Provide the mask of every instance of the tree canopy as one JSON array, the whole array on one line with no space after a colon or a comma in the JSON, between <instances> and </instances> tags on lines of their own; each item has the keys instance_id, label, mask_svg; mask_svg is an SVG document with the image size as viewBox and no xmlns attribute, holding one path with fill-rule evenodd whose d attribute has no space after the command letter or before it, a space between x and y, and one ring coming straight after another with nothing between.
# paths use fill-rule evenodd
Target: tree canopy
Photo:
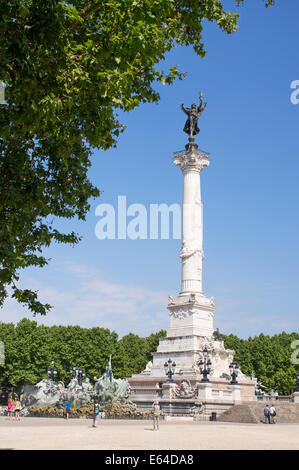
<instances>
[{"instance_id":1,"label":"tree canopy","mask_svg":"<svg viewBox=\"0 0 299 470\"><path fill-rule=\"evenodd\" d=\"M32 321L25 318L16 325L0 323L0 341L4 341L5 351L5 360L3 365L0 364L0 385L14 387L21 387L26 384L34 384L47 377L47 370L51 363L51 359L54 358L57 371L57 380L62 380L67 384L70 380L70 368L74 365L83 368L90 379L101 376L107 366L110 354L112 358L112 367L115 377L128 377L135 373L140 373L145 367L147 362L152 359L151 352L155 351L160 337L167 335L164 330L150 335L147 339L131 333L119 339L117 333L101 327L85 328L78 326L49 326L38 325L36 321Z\"/></svg>"},{"instance_id":2,"label":"tree canopy","mask_svg":"<svg viewBox=\"0 0 299 470\"><path fill-rule=\"evenodd\" d=\"M13 296L25 305L35 314L45 314L51 305L39 302L36 292L18 287L20 270L30 266L43 267L48 261L41 253L52 242L76 244L81 238L73 232L65 234L55 228L52 219L56 217L84 219L89 209L89 199L101 193L89 180L87 174L93 149L106 149L116 145L117 139L124 127L118 120L117 110L130 111L141 103L159 101L159 96L153 85L158 82L170 84L177 78L182 78L184 73L173 66L165 73L156 67L168 51L177 46L191 45L199 57L206 55L201 35L204 21L215 22L221 30L229 34L236 31L239 14L226 11L219 0L79 0L68 1L50 0L42 2L35 0L0 0L0 79L5 85L5 104L0 107L0 306L8 294L8 287L12 288ZM273 4L273 0L264 0L266 6ZM244 0L236 0L236 4L241 4Z\"/></svg>"},{"instance_id":3,"label":"tree canopy","mask_svg":"<svg viewBox=\"0 0 299 470\"><path fill-rule=\"evenodd\" d=\"M243 373L249 376L254 375L265 386L265 391L276 390L281 394L288 394L292 392L294 388L294 376L299 370L298 365L292 363L292 342L299 339L299 333L293 333L289 334L282 332L271 337L267 335L261 334L253 338L250 336L247 340L241 339L234 335L224 336L224 343L226 348L235 350L236 354L235 359L239 365Z\"/></svg>"},{"instance_id":4,"label":"tree canopy","mask_svg":"<svg viewBox=\"0 0 299 470\"><path fill-rule=\"evenodd\" d=\"M104 371L112 354L112 370L116 377L124 378L141 372L152 358L152 353L156 351L159 343L159 338L166 336L166 331L162 330L143 339L136 334L130 333L119 339L117 333L101 327L85 328L78 326L55 326L47 327L25 318L16 325L9 323L0 323L0 341L4 341L5 349L5 362L0 367L0 385L12 387L20 387L28 383L33 384L47 377L47 371L53 357L58 371L57 380L62 380L67 383L70 379L70 369L74 364L85 369L86 375L92 380L95 376L99 377ZM225 347L235 351L235 358L243 373L249 376L254 375L264 386L266 391L276 390L281 394L291 394L295 387L294 375L299 372L299 364L293 364L292 357L292 343L299 344L299 334L282 332L271 337L263 334L246 340L233 335L223 336Z\"/></svg>"}]
</instances>

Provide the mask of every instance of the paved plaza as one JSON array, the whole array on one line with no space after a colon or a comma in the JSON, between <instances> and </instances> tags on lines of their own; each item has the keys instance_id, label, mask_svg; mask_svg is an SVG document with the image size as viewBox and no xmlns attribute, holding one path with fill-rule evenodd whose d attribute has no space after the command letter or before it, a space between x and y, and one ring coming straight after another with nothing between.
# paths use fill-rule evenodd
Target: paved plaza
<instances>
[{"instance_id":1,"label":"paved plaza","mask_svg":"<svg viewBox=\"0 0 299 470\"><path fill-rule=\"evenodd\" d=\"M0 449L36 450L40 449L47 450L51 449L82 450L144 450L223 450L230 449L269 450L274 449L289 450L294 449L299 450L299 424L277 424L273 425L224 423L212 422L161 422L159 431L152 431L152 421L102 420L97 428L92 428L92 419L72 419L68 421L56 418L24 418L19 421L10 421L0 416Z\"/></svg>"}]
</instances>

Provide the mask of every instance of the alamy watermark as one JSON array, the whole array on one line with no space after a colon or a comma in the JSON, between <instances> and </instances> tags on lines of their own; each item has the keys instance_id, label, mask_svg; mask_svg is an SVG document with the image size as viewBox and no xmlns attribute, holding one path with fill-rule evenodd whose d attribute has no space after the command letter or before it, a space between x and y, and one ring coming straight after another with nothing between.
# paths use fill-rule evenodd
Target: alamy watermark
<instances>
[{"instance_id":1,"label":"alamy watermark","mask_svg":"<svg viewBox=\"0 0 299 470\"><path fill-rule=\"evenodd\" d=\"M129 239L133 240L140 239L149 239L153 240L160 239L181 239L181 208L179 204L175 203L168 205L166 203L156 204L150 204L148 210L144 204L135 203L127 206L126 196L118 196L118 201L116 211L112 204L104 203L98 205L95 211L95 215L101 218L96 224L95 231L96 237L101 240L106 239Z\"/></svg>"},{"instance_id":2,"label":"alamy watermark","mask_svg":"<svg viewBox=\"0 0 299 470\"><path fill-rule=\"evenodd\" d=\"M295 80L291 82L290 88L295 90L291 93L290 99L292 104L296 105L299 104L299 80Z\"/></svg>"}]
</instances>

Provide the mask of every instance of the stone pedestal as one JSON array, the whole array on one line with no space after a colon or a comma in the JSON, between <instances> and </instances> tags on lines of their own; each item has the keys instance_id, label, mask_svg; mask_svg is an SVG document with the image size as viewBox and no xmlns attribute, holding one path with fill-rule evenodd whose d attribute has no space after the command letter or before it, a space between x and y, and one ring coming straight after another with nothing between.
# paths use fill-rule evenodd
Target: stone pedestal
<instances>
[{"instance_id":1,"label":"stone pedestal","mask_svg":"<svg viewBox=\"0 0 299 470\"><path fill-rule=\"evenodd\" d=\"M294 392L293 395L294 403L299 403L299 392Z\"/></svg>"},{"instance_id":2,"label":"stone pedestal","mask_svg":"<svg viewBox=\"0 0 299 470\"><path fill-rule=\"evenodd\" d=\"M233 400L235 404L239 404L240 401L241 403L241 386L239 385L232 385L229 387L232 392L232 400Z\"/></svg>"},{"instance_id":3,"label":"stone pedestal","mask_svg":"<svg viewBox=\"0 0 299 470\"><path fill-rule=\"evenodd\" d=\"M173 397L173 390L176 386L176 384L174 383L169 383L165 382L167 383L163 383L162 388L162 393L163 399L167 399L171 400Z\"/></svg>"},{"instance_id":4,"label":"stone pedestal","mask_svg":"<svg viewBox=\"0 0 299 470\"><path fill-rule=\"evenodd\" d=\"M198 400L204 401L204 402L212 399L212 384L208 382L209 383L200 383L198 386Z\"/></svg>"},{"instance_id":5,"label":"stone pedestal","mask_svg":"<svg viewBox=\"0 0 299 470\"><path fill-rule=\"evenodd\" d=\"M214 339L213 337L199 336L195 335L160 338L159 345L157 350L153 355L153 363L150 372L150 376L161 377L165 377L164 368L164 364L170 358L176 362L176 369L173 379L176 380L181 376L189 377L200 376L200 371L198 365L198 361L203 358L203 351L206 346L212 363L210 376L214 378L227 378L230 382L230 375L229 366L233 359L234 351L225 349L223 341Z\"/></svg>"}]
</instances>

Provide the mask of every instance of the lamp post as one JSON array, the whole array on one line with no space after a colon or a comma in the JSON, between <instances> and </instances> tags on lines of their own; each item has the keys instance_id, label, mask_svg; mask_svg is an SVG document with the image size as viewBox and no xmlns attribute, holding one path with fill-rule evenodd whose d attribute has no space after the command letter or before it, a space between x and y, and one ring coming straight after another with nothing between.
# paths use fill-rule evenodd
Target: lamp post
<instances>
[{"instance_id":1,"label":"lamp post","mask_svg":"<svg viewBox=\"0 0 299 470\"><path fill-rule=\"evenodd\" d=\"M54 358L52 358L51 363L51 365L52 367L49 366L48 369L48 373L49 379L53 382L54 382L57 374L57 369L55 367L55 362Z\"/></svg>"},{"instance_id":2,"label":"lamp post","mask_svg":"<svg viewBox=\"0 0 299 470\"><path fill-rule=\"evenodd\" d=\"M237 385L238 383L236 379L238 375L239 371L239 367L235 361L233 361L230 365L229 367L232 380L230 381L231 385Z\"/></svg>"},{"instance_id":3,"label":"lamp post","mask_svg":"<svg viewBox=\"0 0 299 470\"><path fill-rule=\"evenodd\" d=\"M70 372L71 378L72 379L76 378L76 365L74 365L74 366L70 368Z\"/></svg>"},{"instance_id":4,"label":"lamp post","mask_svg":"<svg viewBox=\"0 0 299 470\"><path fill-rule=\"evenodd\" d=\"M211 366L212 364L210 358L208 358L208 351L206 345L203 351L203 360L201 359L198 363L199 369L200 367L200 372L203 376L202 380L200 381L203 383L207 383L209 382L208 375L210 374L211 370Z\"/></svg>"},{"instance_id":5,"label":"lamp post","mask_svg":"<svg viewBox=\"0 0 299 470\"><path fill-rule=\"evenodd\" d=\"M78 382L79 386L82 386L82 380L85 376L86 375L84 370L81 369L83 368L79 368L78 371Z\"/></svg>"},{"instance_id":6,"label":"lamp post","mask_svg":"<svg viewBox=\"0 0 299 470\"><path fill-rule=\"evenodd\" d=\"M294 376L294 379L296 387L295 391L296 393L299 392L299 373L298 371L297 375Z\"/></svg>"},{"instance_id":7,"label":"lamp post","mask_svg":"<svg viewBox=\"0 0 299 470\"><path fill-rule=\"evenodd\" d=\"M169 383L173 383L172 376L174 375L175 371L176 363L169 358L169 359L164 365L165 373L168 378L166 382Z\"/></svg>"},{"instance_id":8,"label":"lamp post","mask_svg":"<svg viewBox=\"0 0 299 470\"><path fill-rule=\"evenodd\" d=\"M80 367L79 369L75 364L74 366L70 368L70 372L71 376L72 379L76 378L78 381L78 385L81 386L82 386L82 380L85 376L86 375L84 370Z\"/></svg>"}]
</instances>

